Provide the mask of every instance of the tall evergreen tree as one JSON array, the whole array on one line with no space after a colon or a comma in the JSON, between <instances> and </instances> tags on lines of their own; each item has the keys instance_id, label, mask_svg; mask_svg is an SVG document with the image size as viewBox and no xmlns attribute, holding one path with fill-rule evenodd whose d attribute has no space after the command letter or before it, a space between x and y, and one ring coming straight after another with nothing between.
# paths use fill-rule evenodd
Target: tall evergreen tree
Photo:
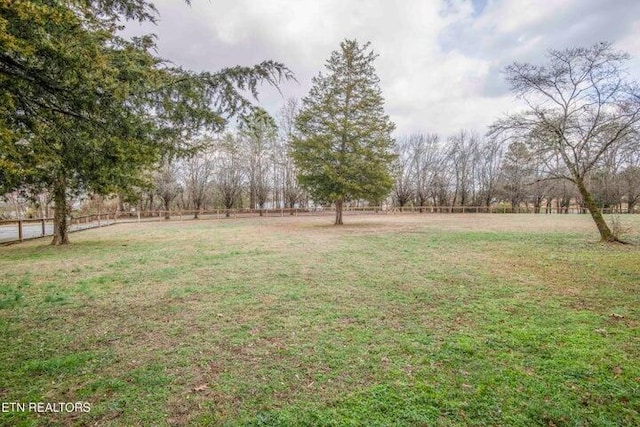
<instances>
[{"instance_id":1,"label":"tall evergreen tree","mask_svg":"<svg viewBox=\"0 0 640 427\"><path fill-rule=\"evenodd\" d=\"M392 151L394 142L390 134L395 126L384 112L384 102L373 62L378 56L369 50L370 42L360 46L356 40L345 40L340 45L340 49L332 53L325 66L327 75L320 74L312 80L312 87L296 119L297 134L292 144L292 155L298 170L298 181L310 194L315 201L335 203L336 209L335 225L342 224L342 209L345 201L356 199L378 200L387 195L393 186L393 178L390 170L395 157Z\"/></svg>"},{"instance_id":2,"label":"tall evergreen tree","mask_svg":"<svg viewBox=\"0 0 640 427\"><path fill-rule=\"evenodd\" d=\"M205 129L213 132L222 130L230 116L249 112L257 109L244 94L256 95L256 87L261 81L276 85L283 78L290 78L292 73L282 64L266 61L253 67L233 67L214 72L195 73L175 66L156 56L154 38L148 36L127 40L118 31L127 20L154 21L157 13L151 2L144 0L71 0L51 1L34 0L30 1L0 2L0 194L17 190L35 193L45 190L53 195L55 207L54 244L68 243L68 201L71 194L85 191L106 194L127 189L139 183L143 172L157 164L161 158L192 151L198 147L186 144L190 135Z\"/></svg>"}]
</instances>

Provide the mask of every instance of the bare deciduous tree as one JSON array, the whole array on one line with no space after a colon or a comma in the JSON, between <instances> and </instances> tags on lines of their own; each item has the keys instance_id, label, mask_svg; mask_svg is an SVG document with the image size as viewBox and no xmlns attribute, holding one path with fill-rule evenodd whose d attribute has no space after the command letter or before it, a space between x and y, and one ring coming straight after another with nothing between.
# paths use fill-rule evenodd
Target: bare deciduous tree
<instances>
[{"instance_id":1,"label":"bare deciduous tree","mask_svg":"<svg viewBox=\"0 0 640 427\"><path fill-rule=\"evenodd\" d=\"M531 154L525 143L516 140L509 145L502 164L502 170L504 179L503 188L504 193L511 206L512 211L516 212L522 202L526 201L527 197L527 186L532 182L531 175L532 168L531 161Z\"/></svg>"},{"instance_id":2,"label":"bare deciduous tree","mask_svg":"<svg viewBox=\"0 0 640 427\"><path fill-rule=\"evenodd\" d=\"M282 199L285 206L292 209L303 200L304 192L297 182L297 172L291 156L291 144L295 135L295 118L299 111L299 105L297 99L287 99L285 104L280 111L278 116L279 122L279 139L280 141L278 155L278 159Z\"/></svg>"},{"instance_id":3,"label":"bare deciduous tree","mask_svg":"<svg viewBox=\"0 0 640 427\"><path fill-rule=\"evenodd\" d=\"M259 208L261 217L269 195L269 179L270 169L268 163L270 153L270 149L277 134L277 127L273 118L266 114L256 113L251 116L242 124L240 134L242 139L243 149L246 160L245 165L247 169L247 175L249 182L249 201L251 209Z\"/></svg>"},{"instance_id":4,"label":"bare deciduous tree","mask_svg":"<svg viewBox=\"0 0 640 427\"><path fill-rule=\"evenodd\" d=\"M575 184L600 233L601 240L607 242L618 241L603 218L602 213L587 186L587 175L598 166L605 154L619 145L627 143L640 121L640 91L636 85L625 80L623 65L629 55L614 50L609 43L600 43L591 47L549 51L547 65L536 65L525 63L515 63L506 68L506 77L513 90L527 105L526 111L512 115L494 124L492 132L506 132L528 141L535 152L548 157L559 156L565 168L548 172L554 176L568 180Z\"/></svg>"},{"instance_id":5,"label":"bare deciduous tree","mask_svg":"<svg viewBox=\"0 0 640 427\"><path fill-rule=\"evenodd\" d=\"M441 172L443 156L438 134L413 134L408 137L407 143L410 148L412 159L411 167L413 171L412 175L414 179L414 187L413 191L415 198L415 205L419 206L421 213L428 201L432 192L437 175Z\"/></svg>"},{"instance_id":6,"label":"bare deciduous tree","mask_svg":"<svg viewBox=\"0 0 640 427\"><path fill-rule=\"evenodd\" d=\"M189 204L194 210L194 218L197 219L201 210L205 207L206 203L211 198L211 192L212 182L215 171L214 155L210 149L197 154L198 155L185 159L183 165L183 176L185 193Z\"/></svg>"},{"instance_id":7,"label":"bare deciduous tree","mask_svg":"<svg viewBox=\"0 0 640 427\"><path fill-rule=\"evenodd\" d=\"M168 220L170 217L171 202L179 195L182 190L178 182L178 168L175 162L165 161L155 172L154 176L155 188L156 193L163 203L164 211L164 218Z\"/></svg>"},{"instance_id":8,"label":"bare deciduous tree","mask_svg":"<svg viewBox=\"0 0 640 427\"><path fill-rule=\"evenodd\" d=\"M499 189L499 185L502 178L502 173L503 145L497 139L486 139L479 147L477 159L479 165L475 168L476 172L476 179L478 187L477 199L473 204L482 205L488 207L493 203L497 196Z\"/></svg>"},{"instance_id":9,"label":"bare deciduous tree","mask_svg":"<svg viewBox=\"0 0 640 427\"><path fill-rule=\"evenodd\" d=\"M229 210L235 208L241 196L245 178L244 168L237 144L237 138L230 134L226 134L220 142L217 152L217 175L216 182L223 207L226 209L226 217L230 216Z\"/></svg>"},{"instance_id":10,"label":"bare deciduous tree","mask_svg":"<svg viewBox=\"0 0 640 427\"><path fill-rule=\"evenodd\" d=\"M474 180L476 161L478 154L478 150L479 138L474 134L463 130L449 138L450 149L448 156L451 162L455 176L455 184L452 205L458 203L462 206L468 205L474 197L475 189Z\"/></svg>"},{"instance_id":11,"label":"bare deciduous tree","mask_svg":"<svg viewBox=\"0 0 640 427\"><path fill-rule=\"evenodd\" d=\"M394 205L402 209L406 205L414 198L415 180L415 169L411 166L415 159L412 151L411 140L405 138L398 141L394 149L395 153L397 157L392 167L392 171L394 178L394 184L392 190L392 197Z\"/></svg>"},{"instance_id":12,"label":"bare deciduous tree","mask_svg":"<svg viewBox=\"0 0 640 427\"><path fill-rule=\"evenodd\" d=\"M640 150L638 146L640 141L637 138L634 143L630 145L629 150L624 154L623 159L625 166L620 175L620 179L621 191L627 204L627 210L629 213L633 212L635 207L640 203Z\"/></svg>"},{"instance_id":13,"label":"bare deciduous tree","mask_svg":"<svg viewBox=\"0 0 640 427\"><path fill-rule=\"evenodd\" d=\"M621 173L621 163L622 159L617 150L613 149L603 155L602 160L597 168L590 173L587 180L589 189L591 190L595 200L599 207L604 208L620 208L622 201L622 189L620 171Z\"/></svg>"}]
</instances>

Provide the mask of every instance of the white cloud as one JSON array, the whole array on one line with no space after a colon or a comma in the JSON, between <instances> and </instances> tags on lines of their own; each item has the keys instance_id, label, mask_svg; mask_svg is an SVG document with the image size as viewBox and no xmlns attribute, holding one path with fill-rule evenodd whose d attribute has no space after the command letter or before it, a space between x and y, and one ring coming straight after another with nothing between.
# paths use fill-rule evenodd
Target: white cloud
<instances>
[{"instance_id":1,"label":"white cloud","mask_svg":"<svg viewBox=\"0 0 640 427\"><path fill-rule=\"evenodd\" d=\"M190 69L214 71L224 66L239 64L247 65L266 59L281 61L294 71L300 84L285 84L282 89L284 96L304 96L310 87L311 77L322 71L325 61L345 37L372 42L372 48L380 55L376 63L388 112L396 123L398 134L416 131L432 131L447 135L461 128L484 132L485 127L507 110L516 108L499 71L514 60L541 61L548 48L592 43L603 40L617 42L616 46L635 55L640 54L640 21L632 21L640 12L640 1L624 0L610 3L599 0L486 0L447 0L439 1L414 0L392 1L336 0L242 0L192 1L192 8L174 0L155 0L162 19L158 27L150 29L159 35L160 54ZM285 102L278 92L265 87L260 101L273 113ZM636 58L630 65L632 70L640 69ZM479 14L478 3L485 5Z\"/></svg>"}]
</instances>

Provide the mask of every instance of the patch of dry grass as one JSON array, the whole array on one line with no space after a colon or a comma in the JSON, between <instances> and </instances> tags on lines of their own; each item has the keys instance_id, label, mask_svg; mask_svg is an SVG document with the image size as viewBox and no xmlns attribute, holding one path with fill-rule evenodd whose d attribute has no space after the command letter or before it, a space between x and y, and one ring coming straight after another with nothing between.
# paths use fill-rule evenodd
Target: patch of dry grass
<instances>
[{"instance_id":1,"label":"patch of dry grass","mask_svg":"<svg viewBox=\"0 0 640 427\"><path fill-rule=\"evenodd\" d=\"M5 361L0 386L0 401L88 401L93 405L89 414L0 414L4 424L197 425L340 425L571 424L581 422L612 425L639 421L637 389L640 349L636 339L639 315L640 252L637 247L600 245L589 217L572 215L378 215L345 217L346 226L333 227L328 217L268 218L233 220L127 224L75 234L70 247L52 248L39 241L0 249L0 265L4 278L0 285L0 353ZM640 218L629 217L630 225L639 231Z\"/></svg>"}]
</instances>

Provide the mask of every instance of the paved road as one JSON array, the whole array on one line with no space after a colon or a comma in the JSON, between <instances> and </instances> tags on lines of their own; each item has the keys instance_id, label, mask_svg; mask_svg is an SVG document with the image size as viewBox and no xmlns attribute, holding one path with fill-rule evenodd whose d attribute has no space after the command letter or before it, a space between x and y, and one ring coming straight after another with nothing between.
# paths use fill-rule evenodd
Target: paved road
<instances>
[{"instance_id":1,"label":"paved road","mask_svg":"<svg viewBox=\"0 0 640 427\"><path fill-rule=\"evenodd\" d=\"M0 226L0 243L4 243L18 241L18 223L1 225ZM41 223L23 223L23 239L29 239L43 236ZM74 225L70 226L71 232L98 227L98 221ZM45 224L45 232L44 236L53 236L53 224L49 222ZM100 224L104 225L113 224L112 220L108 221L102 220Z\"/></svg>"}]
</instances>

